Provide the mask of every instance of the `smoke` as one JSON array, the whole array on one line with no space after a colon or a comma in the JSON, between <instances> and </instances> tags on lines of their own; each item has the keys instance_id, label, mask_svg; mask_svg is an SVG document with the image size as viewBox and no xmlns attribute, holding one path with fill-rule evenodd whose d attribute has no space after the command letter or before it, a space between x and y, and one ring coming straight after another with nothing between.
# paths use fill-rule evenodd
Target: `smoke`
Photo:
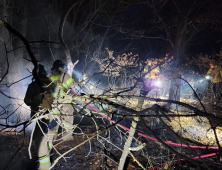
<instances>
[{"instance_id":1,"label":"smoke","mask_svg":"<svg viewBox=\"0 0 222 170\"><path fill-rule=\"evenodd\" d=\"M191 74L188 74L184 75L185 78L192 87L196 92L200 98L203 96L207 86L208 82L208 80L204 77L198 76L194 76ZM185 98L192 98L194 97L193 93L194 93L193 91L188 84L182 81L181 91L181 95Z\"/></svg>"}]
</instances>

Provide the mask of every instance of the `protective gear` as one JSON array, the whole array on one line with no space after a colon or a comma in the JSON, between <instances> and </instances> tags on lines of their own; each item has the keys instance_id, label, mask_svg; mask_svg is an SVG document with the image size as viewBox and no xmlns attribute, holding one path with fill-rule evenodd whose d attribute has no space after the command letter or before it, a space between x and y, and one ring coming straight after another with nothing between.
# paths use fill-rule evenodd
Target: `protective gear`
<instances>
[{"instance_id":1,"label":"protective gear","mask_svg":"<svg viewBox=\"0 0 222 170\"><path fill-rule=\"evenodd\" d=\"M42 95L39 87L36 81L34 81L30 84L29 84L24 100L25 104L26 104L31 107L31 117L34 116L39 109L40 104L42 108L50 109L50 94L54 89L53 84L49 86L48 86L51 82L51 81L47 76L47 72L43 65L39 65L39 68L38 75L45 91L44 95L43 93ZM39 158L39 169L48 169L51 165L50 161L48 161L49 155L48 139L44 136L48 131L47 123L50 121L43 118L44 119L39 119L34 130L34 134L33 138L35 142L37 150L37 154Z\"/></svg>"},{"instance_id":2,"label":"protective gear","mask_svg":"<svg viewBox=\"0 0 222 170\"><path fill-rule=\"evenodd\" d=\"M212 66L215 64L212 62L210 62L209 65Z\"/></svg>"},{"instance_id":3,"label":"protective gear","mask_svg":"<svg viewBox=\"0 0 222 170\"><path fill-rule=\"evenodd\" d=\"M210 68L208 72L207 71L207 75L211 76L210 80L213 85L213 91L215 99L216 102L214 103L218 104L220 102L222 95L222 67L218 65L211 63L210 64Z\"/></svg>"},{"instance_id":4,"label":"protective gear","mask_svg":"<svg viewBox=\"0 0 222 170\"><path fill-rule=\"evenodd\" d=\"M38 67L38 73L39 75L43 74L47 74L47 70L46 69L43 65L39 64Z\"/></svg>"},{"instance_id":5,"label":"protective gear","mask_svg":"<svg viewBox=\"0 0 222 170\"><path fill-rule=\"evenodd\" d=\"M50 160L50 156L46 156L40 159L39 160L39 166L38 170L48 170L49 169L51 165Z\"/></svg>"},{"instance_id":6,"label":"protective gear","mask_svg":"<svg viewBox=\"0 0 222 170\"><path fill-rule=\"evenodd\" d=\"M50 77L50 78L53 82L55 84L55 88L52 94L53 98L54 98L52 110L53 114L50 114L50 122L53 122L53 127L49 129L48 135L49 139L49 143L53 144L53 140L57 138L59 126L61 125L63 129L62 128L63 132L61 135L63 140L65 140L71 136L72 136L73 130L73 114L74 110L72 106L73 105L68 104L72 102L72 97L68 96L67 94L68 90L74 88L76 84L73 78L68 75L68 74L64 72L64 70L59 68L55 69L54 64L52 69L53 71L51 76ZM56 122L57 124L54 123Z\"/></svg>"},{"instance_id":7,"label":"protective gear","mask_svg":"<svg viewBox=\"0 0 222 170\"><path fill-rule=\"evenodd\" d=\"M41 103L43 99L43 95L42 95L39 87L36 81L35 81L30 84L29 85L25 95L24 101L26 105L30 106L31 110L31 117L39 110L39 106Z\"/></svg>"},{"instance_id":8,"label":"protective gear","mask_svg":"<svg viewBox=\"0 0 222 170\"><path fill-rule=\"evenodd\" d=\"M43 101L40 106L41 106L42 110L43 109L53 110L52 109L53 98L52 95L51 95L47 93L42 94L44 95Z\"/></svg>"},{"instance_id":9,"label":"protective gear","mask_svg":"<svg viewBox=\"0 0 222 170\"><path fill-rule=\"evenodd\" d=\"M60 67L64 69L64 65L65 67L66 65L64 62L60 60L56 60L53 64L53 66L51 70L56 70L60 68Z\"/></svg>"},{"instance_id":10,"label":"protective gear","mask_svg":"<svg viewBox=\"0 0 222 170\"><path fill-rule=\"evenodd\" d=\"M54 98L57 98L65 96L68 89L71 88L75 87L75 84L74 79L67 74L65 73L60 74L59 72L55 73L56 74L58 75L53 75L49 78L56 83L56 87L53 93L52 94Z\"/></svg>"},{"instance_id":11,"label":"protective gear","mask_svg":"<svg viewBox=\"0 0 222 170\"><path fill-rule=\"evenodd\" d=\"M53 84L49 86L48 86L51 82L51 80L44 74L40 74L43 72L39 72L39 77L43 85L43 87L45 91L44 95L42 94L38 85L36 81L34 81L30 84L29 85L27 90L25 96L24 100L25 104L31 107L31 116L33 116L39 109L40 104L41 106L42 101L44 101L44 96L48 97L50 94L54 89Z\"/></svg>"},{"instance_id":12,"label":"protective gear","mask_svg":"<svg viewBox=\"0 0 222 170\"><path fill-rule=\"evenodd\" d=\"M213 83L217 83L222 82L222 67L218 65L211 65L211 66L208 72L207 71L207 75L211 75L212 76L211 81Z\"/></svg>"}]
</instances>

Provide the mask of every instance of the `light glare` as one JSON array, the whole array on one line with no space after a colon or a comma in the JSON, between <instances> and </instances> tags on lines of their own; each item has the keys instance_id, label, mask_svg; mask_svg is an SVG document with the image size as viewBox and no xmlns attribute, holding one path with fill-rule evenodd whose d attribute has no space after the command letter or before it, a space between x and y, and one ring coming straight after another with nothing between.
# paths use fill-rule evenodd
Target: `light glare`
<instances>
[{"instance_id":1,"label":"light glare","mask_svg":"<svg viewBox=\"0 0 222 170\"><path fill-rule=\"evenodd\" d=\"M208 75L204 78L209 79L212 77L209 75Z\"/></svg>"},{"instance_id":2,"label":"light glare","mask_svg":"<svg viewBox=\"0 0 222 170\"><path fill-rule=\"evenodd\" d=\"M158 79L155 83L156 86L160 87L161 85L161 81L159 80Z\"/></svg>"}]
</instances>

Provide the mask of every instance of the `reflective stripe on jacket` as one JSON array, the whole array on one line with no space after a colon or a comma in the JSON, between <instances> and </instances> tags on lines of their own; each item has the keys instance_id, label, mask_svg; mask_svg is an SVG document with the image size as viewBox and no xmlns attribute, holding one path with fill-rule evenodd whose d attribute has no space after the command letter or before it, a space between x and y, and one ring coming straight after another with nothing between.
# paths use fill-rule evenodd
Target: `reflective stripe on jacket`
<instances>
[{"instance_id":1,"label":"reflective stripe on jacket","mask_svg":"<svg viewBox=\"0 0 222 170\"><path fill-rule=\"evenodd\" d=\"M60 72L56 72L55 74L50 77L50 79L56 83L56 86L54 92L52 94L54 98L63 97L65 95L69 88L70 88L70 89L75 87L75 82L73 78L69 75L66 73Z\"/></svg>"},{"instance_id":2,"label":"reflective stripe on jacket","mask_svg":"<svg viewBox=\"0 0 222 170\"><path fill-rule=\"evenodd\" d=\"M44 158L40 158L39 161L39 163L42 164L50 162L50 157L48 156Z\"/></svg>"}]
</instances>

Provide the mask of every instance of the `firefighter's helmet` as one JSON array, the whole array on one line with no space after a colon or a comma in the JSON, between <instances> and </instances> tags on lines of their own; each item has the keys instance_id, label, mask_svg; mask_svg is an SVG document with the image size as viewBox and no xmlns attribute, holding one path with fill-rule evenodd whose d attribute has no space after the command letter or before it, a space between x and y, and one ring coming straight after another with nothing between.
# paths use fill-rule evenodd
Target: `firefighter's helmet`
<instances>
[{"instance_id":1,"label":"firefighter's helmet","mask_svg":"<svg viewBox=\"0 0 222 170\"><path fill-rule=\"evenodd\" d=\"M61 68L65 68L63 67L67 65L62 61L60 60L56 60L53 64L53 66L51 70L53 70L57 69L61 67Z\"/></svg>"},{"instance_id":2,"label":"firefighter's helmet","mask_svg":"<svg viewBox=\"0 0 222 170\"><path fill-rule=\"evenodd\" d=\"M39 64L38 67L38 74L47 74L47 70L43 65Z\"/></svg>"}]
</instances>

